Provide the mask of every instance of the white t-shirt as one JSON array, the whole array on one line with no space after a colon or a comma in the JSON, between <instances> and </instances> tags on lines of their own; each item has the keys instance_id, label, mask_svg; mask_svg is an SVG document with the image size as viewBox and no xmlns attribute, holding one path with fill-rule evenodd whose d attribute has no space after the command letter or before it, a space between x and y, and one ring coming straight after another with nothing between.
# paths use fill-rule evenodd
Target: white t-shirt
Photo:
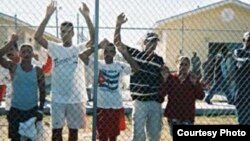
<instances>
[{"instance_id":1,"label":"white t-shirt","mask_svg":"<svg viewBox=\"0 0 250 141\"><path fill-rule=\"evenodd\" d=\"M80 60L78 56L85 47L85 45L73 45L70 47L65 47L61 44L56 43L52 42L48 42L48 52L51 57L53 61L52 72L52 102L61 103L76 103L85 102L87 98L86 99L87 91L86 93L85 78L85 71L83 62Z\"/></svg>"},{"instance_id":2,"label":"white t-shirt","mask_svg":"<svg viewBox=\"0 0 250 141\"><path fill-rule=\"evenodd\" d=\"M127 64L120 62L115 62L111 64L106 64L104 60L100 61L98 61L99 65L98 66L98 73L99 71L98 78L98 82L97 103L97 107L102 108L108 109L109 108L118 109L123 107L122 101L121 84L121 80L124 75L128 75L131 74L131 68ZM93 68L94 61L93 58L91 58L88 66Z\"/></svg>"}]
</instances>

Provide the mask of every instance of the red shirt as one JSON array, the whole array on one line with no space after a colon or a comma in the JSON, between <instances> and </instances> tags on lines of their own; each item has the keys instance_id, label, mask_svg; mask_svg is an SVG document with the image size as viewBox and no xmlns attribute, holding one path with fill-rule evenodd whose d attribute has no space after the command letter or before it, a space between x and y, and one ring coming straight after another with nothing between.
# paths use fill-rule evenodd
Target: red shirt
<instances>
[{"instance_id":1,"label":"red shirt","mask_svg":"<svg viewBox=\"0 0 250 141\"><path fill-rule=\"evenodd\" d=\"M166 82L162 85L161 90L161 95L164 96L168 95L168 102L165 111L164 115L169 118L175 118L180 120L184 120L188 119L189 120L194 121L195 113L195 100L198 99L203 99L205 95L202 88L200 83L198 83L194 86L190 80L189 77L181 83L181 82L176 74L169 76Z\"/></svg>"},{"instance_id":2,"label":"red shirt","mask_svg":"<svg viewBox=\"0 0 250 141\"><path fill-rule=\"evenodd\" d=\"M42 69L45 74L49 74L51 72L52 66L52 59L49 55L46 62L42 67Z\"/></svg>"}]
</instances>

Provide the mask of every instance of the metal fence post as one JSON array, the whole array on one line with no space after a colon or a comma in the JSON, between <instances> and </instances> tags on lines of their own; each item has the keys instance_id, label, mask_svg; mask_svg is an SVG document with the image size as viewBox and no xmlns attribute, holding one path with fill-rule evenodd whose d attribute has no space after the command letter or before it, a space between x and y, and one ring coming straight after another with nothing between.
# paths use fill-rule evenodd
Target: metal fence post
<instances>
[{"instance_id":1,"label":"metal fence post","mask_svg":"<svg viewBox=\"0 0 250 141\"><path fill-rule=\"evenodd\" d=\"M94 92L93 90L94 94L93 101L94 102L93 107L93 122L92 135L93 133L92 137L92 141L96 141L96 129L97 111L96 113L97 107L97 94L98 78L98 59L97 61L98 57L98 38L99 34L98 36L99 31L98 26L99 28L99 0L96 0L95 3L95 40L94 44L95 48L94 55L94 82L93 86Z\"/></svg>"}]
</instances>

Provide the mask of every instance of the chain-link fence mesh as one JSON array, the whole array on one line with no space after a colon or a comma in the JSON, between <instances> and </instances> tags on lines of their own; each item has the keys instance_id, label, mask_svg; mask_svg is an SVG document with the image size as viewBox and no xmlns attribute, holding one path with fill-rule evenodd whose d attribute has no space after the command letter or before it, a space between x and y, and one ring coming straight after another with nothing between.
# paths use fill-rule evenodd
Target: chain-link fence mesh
<instances>
[{"instance_id":1,"label":"chain-link fence mesh","mask_svg":"<svg viewBox=\"0 0 250 141\"><path fill-rule=\"evenodd\" d=\"M63 139L67 140L69 136L73 139L77 133L73 130L86 126L78 131L78 140L92 140L93 135L102 140L153 140L171 140L171 125L178 124L250 124L249 86L250 58L249 44L250 38L249 28L250 4L249 0L240 1L236 0L141 0L116 0L100 1L96 3L92 0L76 0L72 1L62 0L52 1L53 5L46 9L51 2L50 0L41 1L37 0L2 0L0 7L0 43L1 47L0 88L0 140L8 140L9 136L19 138L21 133L27 136L38 135L46 141L52 138L60 138L61 133ZM96 18L99 24L97 29L99 42L98 61L95 62L94 56L93 41L86 44L91 38L94 42L94 35L88 24L88 15L95 26ZM42 115L36 110L44 112L42 123L43 127L38 130L32 117L38 117ZM41 92L46 94L44 106L40 106L43 99ZM92 92L97 87L97 97L96 102ZM40 25L43 20L46 27L44 33ZM98 64L98 70L94 70L94 63ZM31 64L39 67L42 71L35 69ZM33 46L34 55L28 46ZM95 12L99 12L99 17L97 18ZM11 34L16 33L18 39ZM156 45L155 53L151 53ZM43 82L41 71L45 77ZM92 131L94 125L97 132ZM97 3L100 9L95 9ZM95 75L98 81L94 83ZM37 31L39 24L41 29ZM93 106L97 103L97 109ZM24 125L30 125L27 129ZM63 126L63 132L59 131ZM82 2L86 3L86 8Z\"/></svg>"}]
</instances>

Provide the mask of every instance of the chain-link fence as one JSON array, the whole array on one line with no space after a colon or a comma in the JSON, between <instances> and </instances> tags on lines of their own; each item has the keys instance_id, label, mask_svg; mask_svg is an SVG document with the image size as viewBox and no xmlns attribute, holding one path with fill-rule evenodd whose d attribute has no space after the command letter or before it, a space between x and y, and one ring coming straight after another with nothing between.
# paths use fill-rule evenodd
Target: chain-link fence
<instances>
[{"instance_id":1,"label":"chain-link fence","mask_svg":"<svg viewBox=\"0 0 250 141\"><path fill-rule=\"evenodd\" d=\"M59 0L55 1L23 0L2 0L0 7L0 43L1 47L0 54L0 140L19 139L28 137L35 140L78 140L94 140L109 141L118 140L148 140L152 141L163 140L171 140L172 126L176 124L250 124L249 84L250 62L250 35L249 31L250 1L226 0L119 0L90 0Z\"/></svg>"}]
</instances>

